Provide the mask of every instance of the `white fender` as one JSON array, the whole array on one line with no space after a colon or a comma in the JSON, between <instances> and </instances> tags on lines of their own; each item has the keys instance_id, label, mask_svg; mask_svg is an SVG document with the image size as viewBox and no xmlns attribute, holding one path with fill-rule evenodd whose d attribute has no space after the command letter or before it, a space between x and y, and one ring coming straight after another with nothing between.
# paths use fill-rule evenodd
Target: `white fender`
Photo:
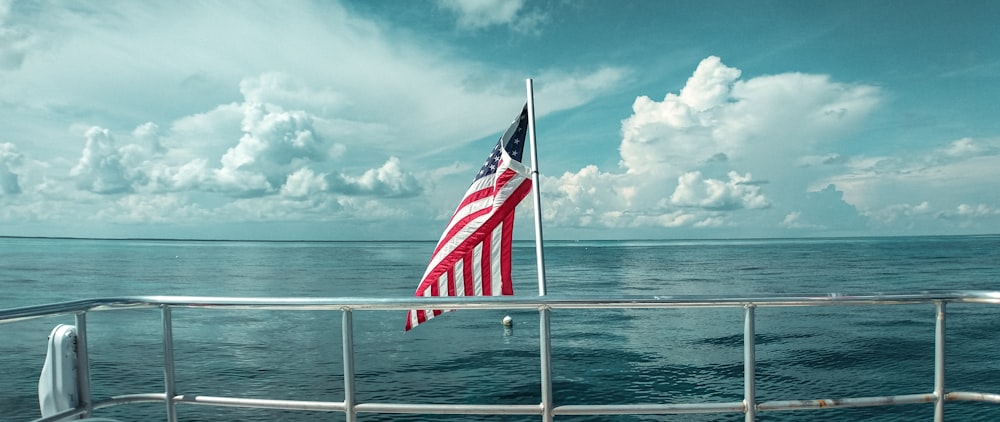
<instances>
[{"instance_id":1,"label":"white fender","mask_svg":"<svg viewBox=\"0 0 1000 422\"><path fill-rule=\"evenodd\" d=\"M54 328L49 337L48 346L46 357L39 380L38 392L41 415L44 417L77 407L79 403L78 375L78 364L76 351L77 337L76 326L61 324Z\"/></svg>"}]
</instances>

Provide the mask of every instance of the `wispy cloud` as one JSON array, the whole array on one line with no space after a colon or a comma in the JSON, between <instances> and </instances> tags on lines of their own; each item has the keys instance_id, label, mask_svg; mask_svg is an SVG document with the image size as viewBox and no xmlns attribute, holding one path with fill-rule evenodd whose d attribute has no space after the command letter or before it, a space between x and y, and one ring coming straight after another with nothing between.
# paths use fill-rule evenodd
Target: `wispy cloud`
<instances>
[{"instance_id":1,"label":"wispy cloud","mask_svg":"<svg viewBox=\"0 0 1000 422\"><path fill-rule=\"evenodd\" d=\"M469 30L477 30L497 26L506 26L515 32L533 34L541 32L542 25L546 19L546 15L537 9L527 9L525 0L437 0L439 6L455 14L457 19L456 23L459 28Z\"/></svg>"}]
</instances>

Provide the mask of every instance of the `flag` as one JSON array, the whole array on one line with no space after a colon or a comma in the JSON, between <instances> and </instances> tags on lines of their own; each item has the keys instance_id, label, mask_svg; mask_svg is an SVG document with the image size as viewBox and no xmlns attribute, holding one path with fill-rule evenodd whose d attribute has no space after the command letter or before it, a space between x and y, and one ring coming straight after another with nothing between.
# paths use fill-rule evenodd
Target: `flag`
<instances>
[{"instance_id":1,"label":"flag","mask_svg":"<svg viewBox=\"0 0 1000 422\"><path fill-rule=\"evenodd\" d=\"M420 297L513 295L513 288L511 277L511 248L515 207L530 192L532 184L528 169L521 163L528 123L527 104L500 138L463 197L434 250L430 262L414 295ZM431 308L430 310L410 310L407 316L406 331L446 311Z\"/></svg>"}]
</instances>

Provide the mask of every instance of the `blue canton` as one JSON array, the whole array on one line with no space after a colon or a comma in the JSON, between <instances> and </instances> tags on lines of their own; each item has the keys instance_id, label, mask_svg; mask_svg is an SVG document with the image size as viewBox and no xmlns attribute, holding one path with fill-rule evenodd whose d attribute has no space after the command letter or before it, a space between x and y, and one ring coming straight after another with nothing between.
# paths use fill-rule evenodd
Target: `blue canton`
<instances>
[{"instance_id":1,"label":"blue canton","mask_svg":"<svg viewBox=\"0 0 1000 422\"><path fill-rule=\"evenodd\" d=\"M527 129L528 115L526 105L518 119L514 121L504 134L500 138L474 179L478 179L495 173L499 164L501 156L501 146L506 139L505 149L512 159L520 162L522 157Z\"/></svg>"}]
</instances>

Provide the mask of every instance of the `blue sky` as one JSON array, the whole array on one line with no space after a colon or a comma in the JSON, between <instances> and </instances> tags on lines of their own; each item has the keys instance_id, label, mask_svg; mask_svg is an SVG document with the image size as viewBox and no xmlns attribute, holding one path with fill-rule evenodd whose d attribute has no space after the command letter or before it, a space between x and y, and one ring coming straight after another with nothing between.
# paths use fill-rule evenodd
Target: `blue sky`
<instances>
[{"instance_id":1,"label":"blue sky","mask_svg":"<svg viewBox=\"0 0 1000 422\"><path fill-rule=\"evenodd\" d=\"M995 36L1000 3L989 1L698 1L511 1L49 2L0 0L0 235L35 236L347 240L436 240L474 173L525 100L525 78L534 79L543 222L547 239L644 239L979 234L1000 232L1000 37ZM527 199L518 212L519 237L532 237L531 204Z\"/></svg>"}]
</instances>

